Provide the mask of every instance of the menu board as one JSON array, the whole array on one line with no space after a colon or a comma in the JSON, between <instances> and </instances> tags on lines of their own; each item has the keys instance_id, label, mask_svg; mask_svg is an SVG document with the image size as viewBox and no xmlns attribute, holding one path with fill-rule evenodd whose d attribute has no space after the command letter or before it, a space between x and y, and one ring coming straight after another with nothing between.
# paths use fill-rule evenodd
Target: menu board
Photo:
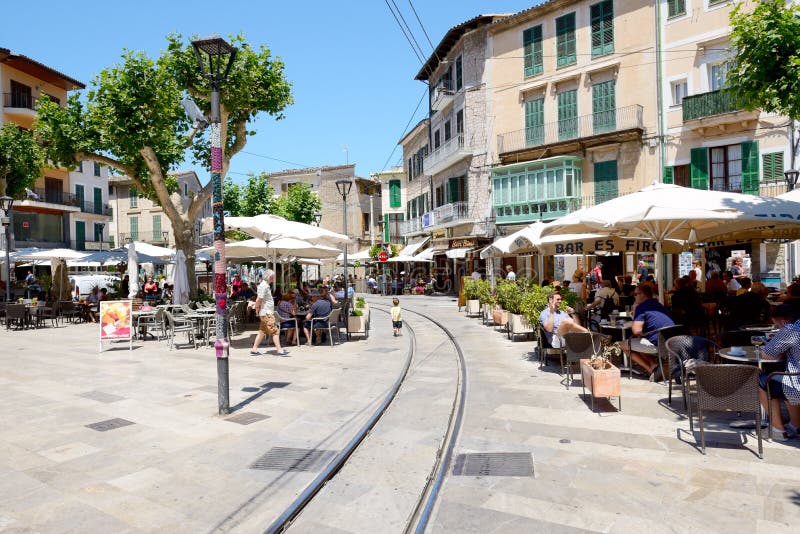
<instances>
[{"instance_id":1,"label":"menu board","mask_svg":"<svg viewBox=\"0 0 800 534\"><path fill-rule=\"evenodd\" d=\"M679 256L678 270L680 277L688 276L693 267L694 256L692 252L682 252Z\"/></svg>"},{"instance_id":2,"label":"menu board","mask_svg":"<svg viewBox=\"0 0 800 534\"><path fill-rule=\"evenodd\" d=\"M100 341L110 340L131 339L132 328L131 327L131 320L132 300L118 300L116 301L101 301L99 306L100 320Z\"/></svg>"}]
</instances>

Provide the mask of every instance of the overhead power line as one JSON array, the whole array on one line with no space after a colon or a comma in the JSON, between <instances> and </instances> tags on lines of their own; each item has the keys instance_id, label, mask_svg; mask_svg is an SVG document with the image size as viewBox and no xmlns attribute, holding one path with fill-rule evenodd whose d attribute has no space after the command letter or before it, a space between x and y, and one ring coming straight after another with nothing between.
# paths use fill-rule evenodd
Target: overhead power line
<instances>
[{"instance_id":1,"label":"overhead power line","mask_svg":"<svg viewBox=\"0 0 800 534\"><path fill-rule=\"evenodd\" d=\"M424 100L428 95L428 91L426 87L409 119L401 134L400 138L406 135L408 128L413 121L420 106ZM381 169L381 171L385 170L389 163L397 148L397 144L396 143L392 151Z\"/></svg>"},{"instance_id":2,"label":"overhead power line","mask_svg":"<svg viewBox=\"0 0 800 534\"><path fill-rule=\"evenodd\" d=\"M409 36L406 31L398 16L402 17L402 14L396 14L389 2L389 0L384 0L387 6L392 14L394 18L412 49L415 55L422 65L424 62L424 53L421 52L420 48L418 52L419 45L415 46L412 42L412 38L416 43L416 39L413 39L413 36ZM392 0L392 4L394 1Z\"/></svg>"}]
</instances>

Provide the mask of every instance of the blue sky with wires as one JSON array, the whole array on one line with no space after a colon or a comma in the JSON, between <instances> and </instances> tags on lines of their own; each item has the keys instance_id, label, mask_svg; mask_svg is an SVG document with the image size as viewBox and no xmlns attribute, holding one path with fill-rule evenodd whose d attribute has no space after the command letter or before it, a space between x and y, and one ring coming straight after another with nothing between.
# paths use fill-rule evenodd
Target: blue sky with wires
<instances>
[{"instance_id":1,"label":"blue sky with wires","mask_svg":"<svg viewBox=\"0 0 800 534\"><path fill-rule=\"evenodd\" d=\"M287 77L292 82L295 104L286 110L284 120L277 121L265 116L256 121L253 128L258 132L231 164L231 175L237 182L245 179L247 174L301 167L355 163L357 175L364 176L400 162L402 154L396 143L403 136L405 124L416 124L425 114L428 106L423 102L412 116L425 91L425 85L413 79L421 65L392 11L397 9L408 25L425 58L433 52L426 33L435 47L449 28L482 13L514 13L532 6L538 1L500 0L460 0L456 2L433 0L357 0L342 2L315 0L303 2L199 1L194 2L141 0L137 3L88 1L60 2L45 0L37 2L33 24L20 24L18 17L3 17L0 26L0 45L53 67L89 85L96 73L120 60L123 48L142 51L155 58L166 45L165 36L173 31L187 36L217 33L223 36L244 33L251 45L265 45L284 60ZM197 169L203 183L207 178Z\"/></svg>"}]
</instances>

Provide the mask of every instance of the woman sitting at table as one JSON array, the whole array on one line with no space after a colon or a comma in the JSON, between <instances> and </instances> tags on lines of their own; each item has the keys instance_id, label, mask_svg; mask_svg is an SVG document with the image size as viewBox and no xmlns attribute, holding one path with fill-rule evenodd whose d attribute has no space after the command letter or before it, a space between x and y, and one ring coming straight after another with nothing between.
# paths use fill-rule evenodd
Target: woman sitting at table
<instances>
[{"instance_id":1,"label":"woman sitting at table","mask_svg":"<svg viewBox=\"0 0 800 534\"><path fill-rule=\"evenodd\" d=\"M297 306L293 292L288 291L283 293L281 300L278 305L277 312L281 320L280 327L281 330L286 330L286 344L291 344L295 343L295 337L297 334L295 326L296 326L295 316L297 312Z\"/></svg>"},{"instance_id":2,"label":"woman sitting at table","mask_svg":"<svg viewBox=\"0 0 800 534\"><path fill-rule=\"evenodd\" d=\"M94 286L89 294L87 298L88 307L87 310L88 316L91 321L96 323L98 322L99 308L99 303L101 299L101 295L98 286Z\"/></svg>"},{"instance_id":3,"label":"woman sitting at table","mask_svg":"<svg viewBox=\"0 0 800 534\"><path fill-rule=\"evenodd\" d=\"M774 420L769 422L772 427L773 439L777 441L785 441L791 438L797 437L800 426L800 376L776 376L767 384L768 372L761 372L759 381L760 385L759 396L761 404L765 411L769 408L768 404L767 387L769 387L771 399L771 410ZM800 322L795 309L788 305L779 305L773 315L773 322L778 326L782 326L774 337L762 347L762 358L767 359L777 360L786 357L786 373L800 373ZM781 415L780 406L781 401L785 401L790 418L790 422L784 425Z\"/></svg>"},{"instance_id":4,"label":"woman sitting at table","mask_svg":"<svg viewBox=\"0 0 800 534\"><path fill-rule=\"evenodd\" d=\"M158 285L154 281L152 277L149 277L147 282L144 285L143 289L146 297L153 298L158 296Z\"/></svg>"}]
</instances>

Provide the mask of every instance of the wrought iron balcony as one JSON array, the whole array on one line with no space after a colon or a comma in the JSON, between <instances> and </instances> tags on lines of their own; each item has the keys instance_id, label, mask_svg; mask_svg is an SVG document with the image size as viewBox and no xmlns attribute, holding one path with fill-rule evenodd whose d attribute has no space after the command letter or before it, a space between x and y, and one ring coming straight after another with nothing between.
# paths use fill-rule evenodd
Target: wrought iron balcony
<instances>
[{"instance_id":1,"label":"wrought iron balcony","mask_svg":"<svg viewBox=\"0 0 800 534\"><path fill-rule=\"evenodd\" d=\"M404 236L422 231L439 227L445 227L477 220L479 217L471 217L469 211L469 206L467 202L454 202L435 208L433 211L425 213L421 216L405 221L399 222L400 234Z\"/></svg>"},{"instance_id":2,"label":"wrought iron balcony","mask_svg":"<svg viewBox=\"0 0 800 534\"><path fill-rule=\"evenodd\" d=\"M98 215L111 216L111 209L108 204L102 203L98 204L93 202L86 201L82 201L76 198L74 203L80 208L82 213L90 213Z\"/></svg>"},{"instance_id":3,"label":"wrought iron balcony","mask_svg":"<svg viewBox=\"0 0 800 534\"><path fill-rule=\"evenodd\" d=\"M70 249L81 251L92 251L109 250L113 248L113 240L105 241L74 240L70 241Z\"/></svg>"},{"instance_id":4,"label":"wrought iron balcony","mask_svg":"<svg viewBox=\"0 0 800 534\"><path fill-rule=\"evenodd\" d=\"M454 94L452 80L442 79L430 90L431 110L434 111L440 111L448 106L452 102Z\"/></svg>"},{"instance_id":5,"label":"wrought iron balcony","mask_svg":"<svg viewBox=\"0 0 800 534\"><path fill-rule=\"evenodd\" d=\"M134 241L144 242L152 244L167 245L169 238L169 232L158 230L141 230L137 232L120 233L120 245Z\"/></svg>"},{"instance_id":6,"label":"wrought iron balcony","mask_svg":"<svg viewBox=\"0 0 800 534\"><path fill-rule=\"evenodd\" d=\"M643 130L643 107L639 105L632 105L608 111L600 112L565 120L552 122L498 135L498 153L501 154L569 141L607 135L629 130Z\"/></svg>"},{"instance_id":7,"label":"wrought iron balcony","mask_svg":"<svg viewBox=\"0 0 800 534\"><path fill-rule=\"evenodd\" d=\"M682 101L683 122L694 120L702 119L707 117L740 111L743 109L741 105L731 92L722 90L718 90L705 93L684 97Z\"/></svg>"},{"instance_id":8,"label":"wrought iron balcony","mask_svg":"<svg viewBox=\"0 0 800 534\"><path fill-rule=\"evenodd\" d=\"M80 209L80 205L77 197L73 194L56 189L36 188L32 189L28 189L17 195L17 199L23 201L30 201L57 205Z\"/></svg>"},{"instance_id":9,"label":"wrought iron balcony","mask_svg":"<svg viewBox=\"0 0 800 534\"><path fill-rule=\"evenodd\" d=\"M5 108L17 108L34 110L37 102L30 93L3 93L3 104Z\"/></svg>"},{"instance_id":10,"label":"wrought iron balcony","mask_svg":"<svg viewBox=\"0 0 800 534\"><path fill-rule=\"evenodd\" d=\"M448 140L438 148L426 156L423 161L423 168L425 173L429 175L434 175L444 170L455 163L472 155L471 150L465 146L465 141L464 134L460 133Z\"/></svg>"}]
</instances>

